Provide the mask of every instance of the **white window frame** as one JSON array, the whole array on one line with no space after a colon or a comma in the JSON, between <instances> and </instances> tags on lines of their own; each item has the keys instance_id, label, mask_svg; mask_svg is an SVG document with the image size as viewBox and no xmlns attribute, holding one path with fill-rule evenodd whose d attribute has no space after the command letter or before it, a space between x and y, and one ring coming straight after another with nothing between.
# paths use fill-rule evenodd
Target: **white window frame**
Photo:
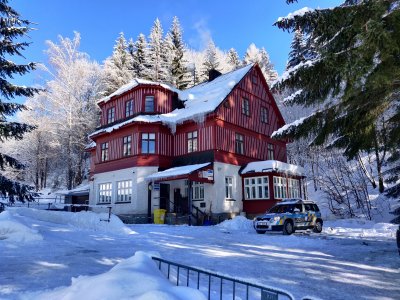
<instances>
[{"instance_id":1,"label":"white window frame","mask_svg":"<svg viewBox=\"0 0 400 300\"><path fill-rule=\"evenodd\" d=\"M248 200L257 200L270 199L269 182L269 177L267 176L259 176L257 177L248 177L244 179L244 185L245 199Z\"/></svg>"},{"instance_id":2,"label":"white window frame","mask_svg":"<svg viewBox=\"0 0 400 300\"><path fill-rule=\"evenodd\" d=\"M198 150L198 132L196 131L192 131L194 132L188 132L187 135L187 147L188 153L195 152Z\"/></svg>"},{"instance_id":3,"label":"white window frame","mask_svg":"<svg viewBox=\"0 0 400 300\"><path fill-rule=\"evenodd\" d=\"M98 203L101 204L110 204L112 201L112 183L110 182L106 182L108 183L100 183L98 186Z\"/></svg>"},{"instance_id":4,"label":"white window frame","mask_svg":"<svg viewBox=\"0 0 400 300\"><path fill-rule=\"evenodd\" d=\"M282 199L287 198L287 179L283 177L275 176L273 177L274 191L274 198L277 199Z\"/></svg>"},{"instance_id":5,"label":"white window frame","mask_svg":"<svg viewBox=\"0 0 400 300\"><path fill-rule=\"evenodd\" d=\"M226 176L225 179L225 199L233 199L233 177L231 176Z\"/></svg>"},{"instance_id":6,"label":"white window frame","mask_svg":"<svg viewBox=\"0 0 400 300\"><path fill-rule=\"evenodd\" d=\"M194 180L192 183L192 201L203 201L204 199L204 183L200 182L195 182ZM187 197L189 196L188 193L188 180L185 180L185 193Z\"/></svg>"},{"instance_id":7,"label":"white window frame","mask_svg":"<svg viewBox=\"0 0 400 300\"><path fill-rule=\"evenodd\" d=\"M288 180L288 197L291 198L300 198L300 182L298 179L294 179L290 178Z\"/></svg>"},{"instance_id":8,"label":"white window frame","mask_svg":"<svg viewBox=\"0 0 400 300\"><path fill-rule=\"evenodd\" d=\"M117 203L130 203L132 200L132 180L125 180L121 181L117 181Z\"/></svg>"}]
</instances>

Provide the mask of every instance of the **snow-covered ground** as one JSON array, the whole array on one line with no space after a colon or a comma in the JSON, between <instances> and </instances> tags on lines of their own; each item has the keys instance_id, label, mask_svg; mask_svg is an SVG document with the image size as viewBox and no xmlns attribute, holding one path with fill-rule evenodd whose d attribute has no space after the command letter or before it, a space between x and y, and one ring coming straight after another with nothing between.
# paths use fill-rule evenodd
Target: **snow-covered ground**
<instances>
[{"instance_id":1,"label":"snow-covered ground","mask_svg":"<svg viewBox=\"0 0 400 300\"><path fill-rule=\"evenodd\" d=\"M207 299L196 290L184 287L177 287L169 283L149 257L151 255L263 285L285 290L292 294L297 299L307 296L324 299L400 299L400 260L395 241L396 225L350 220L327 221L322 234L300 232L290 236L284 236L278 233L274 234L257 235L251 227L251 221L241 217L213 226L196 227L157 225L125 225L116 218L111 218L111 222L100 221L103 217L89 212L73 213L14 208L0 214L0 299Z\"/></svg>"}]
</instances>

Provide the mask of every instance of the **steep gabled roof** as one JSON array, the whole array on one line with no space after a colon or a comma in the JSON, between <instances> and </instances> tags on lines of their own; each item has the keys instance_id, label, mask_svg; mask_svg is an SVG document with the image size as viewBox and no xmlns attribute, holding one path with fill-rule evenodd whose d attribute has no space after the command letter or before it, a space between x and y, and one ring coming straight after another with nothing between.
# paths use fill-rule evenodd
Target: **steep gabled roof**
<instances>
[{"instance_id":1,"label":"steep gabled roof","mask_svg":"<svg viewBox=\"0 0 400 300\"><path fill-rule=\"evenodd\" d=\"M135 87L140 84L156 84L177 92L179 99L184 102L184 108L176 109L168 113L156 115L140 115L109 127L100 129L92 133L90 136L94 136L100 133L113 131L125 125L136 122L155 123L160 122L170 127L171 131L175 132L177 125L189 120L200 121L204 120L207 114L216 110L217 108L252 68L255 64L251 64L242 68L222 75L211 81L203 83L183 91L177 90L169 86L145 80L135 80L128 84L123 86L111 95L100 100L99 102L106 101Z\"/></svg>"}]
</instances>

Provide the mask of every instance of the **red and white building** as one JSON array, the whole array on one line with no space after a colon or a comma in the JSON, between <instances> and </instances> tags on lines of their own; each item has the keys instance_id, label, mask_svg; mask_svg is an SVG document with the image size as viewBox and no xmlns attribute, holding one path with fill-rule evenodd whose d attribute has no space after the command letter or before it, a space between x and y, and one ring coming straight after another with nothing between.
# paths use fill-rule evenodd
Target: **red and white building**
<instances>
[{"instance_id":1,"label":"red and white building","mask_svg":"<svg viewBox=\"0 0 400 300\"><path fill-rule=\"evenodd\" d=\"M101 126L89 136L94 142L88 150L91 154L90 205L112 206L114 214L151 215L155 208L163 208L170 212L186 213L196 207L203 211L221 215L237 214L243 212L250 214L261 213L283 198L305 196L302 180L304 176L301 168L286 163L286 142L272 139L271 134L285 124L280 112L259 67L256 63L220 76L219 72L211 72L211 80L186 90L181 91L166 85L139 79L134 80L98 102L101 112Z\"/></svg>"}]
</instances>

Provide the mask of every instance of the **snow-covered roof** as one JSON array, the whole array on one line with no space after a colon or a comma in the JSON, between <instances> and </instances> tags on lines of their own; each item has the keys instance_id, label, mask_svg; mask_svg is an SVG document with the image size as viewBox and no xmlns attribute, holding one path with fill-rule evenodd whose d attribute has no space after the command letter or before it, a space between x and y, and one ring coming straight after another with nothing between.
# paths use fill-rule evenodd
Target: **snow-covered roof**
<instances>
[{"instance_id":1,"label":"snow-covered roof","mask_svg":"<svg viewBox=\"0 0 400 300\"><path fill-rule=\"evenodd\" d=\"M85 150L86 150L96 147L96 143L93 141L92 141L85 146Z\"/></svg>"},{"instance_id":2,"label":"snow-covered roof","mask_svg":"<svg viewBox=\"0 0 400 300\"><path fill-rule=\"evenodd\" d=\"M97 101L97 103L105 102L109 101L112 97L120 95L134 88L139 85L153 85L160 86L164 88L175 92L179 92L179 90L167 84L156 82L138 78L135 78L128 83L122 86L117 90L111 94Z\"/></svg>"},{"instance_id":3,"label":"snow-covered roof","mask_svg":"<svg viewBox=\"0 0 400 300\"><path fill-rule=\"evenodd\" d=\"M241 174L251 173L274 172L288 173L289 174L303 176L305 175L305 172L303 168L298 166L278 161L274 160L267 160L265 161L260 161L248 163L246 167L241 171Z\"/></svg>"},{"instance_id":4,"label":"snow-covered roof","mask_svg":"<svg viewBox=\"0 0 400 300\"><path fill-rule=\"evenodd\" d=\"M89 184L82 184L74 189L68 190L64 190L58 191L54 194L61 195L66 195L79 194L84 193L84 194L88 193L90 188Z\"/></svg>"},{"instance_id":5,"label":"snow-covered roof","mask_svg":"<svg viewBox=\"0 0 400 300\"><path fill-rule=\"evenodd\" d=\"M202 163L204 164L199 164L189 165L178 167L171 168L160 172L154 173L146 177L146 180L150 181L159 180L176 177L184 175L188 175L195 171L207 166L211 164L212 163Z\"/></svg>"},{"instance_id":6,"label":"snow-covered roof","mask_svg":"<svg viewBox=\"0 0 400 300\"><path fill-rule=\"evenodd\" d=\"M170 127L171 131L175 133L176 126L188 120L192 120L200 122L204 120L205 116L216 109L229 94L232 90L244 77L255 64L249 64L249 65L234 71L222 75L211 81L203 83L183 91L175 90L178 94L180 100L184 101L184 108L176 109L173 111L168 113L156 115L140 115L120 123L104 128L98 130L89 135L92 136L104 132L111 132L123 126L131 123L140 122L153 123L160 122ZM125 85L108 97L111 97L121 90L120 94L130 89ZM141 80L137 83L150 82L145 80ZM133 84L130 88L134 88Z\"/></svg>"}]
</instances>

